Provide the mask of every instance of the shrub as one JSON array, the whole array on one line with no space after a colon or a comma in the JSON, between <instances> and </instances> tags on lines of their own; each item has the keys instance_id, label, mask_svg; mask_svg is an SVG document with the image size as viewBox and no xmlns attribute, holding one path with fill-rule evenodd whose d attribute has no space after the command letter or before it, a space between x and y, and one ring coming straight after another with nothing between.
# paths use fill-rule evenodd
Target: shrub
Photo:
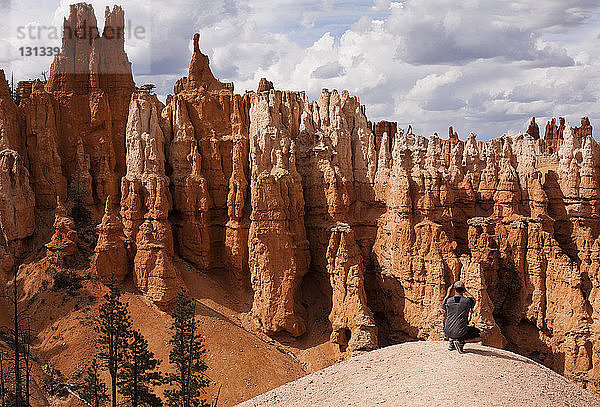
<instances>
[{"instance_id":1,"label":"shrub","mask_svg":"<svg viewBox=\"0 0 600 407\"><path fill-rule=\"evenodd\" d=\"M52 289L55 291L66 291L70 295L77 295L78 292L82 287L81 277L71 270L64 270L66 269L57 270L51 266L47 271L53 279L53 285Z\"/></svg>"}]
</instances>

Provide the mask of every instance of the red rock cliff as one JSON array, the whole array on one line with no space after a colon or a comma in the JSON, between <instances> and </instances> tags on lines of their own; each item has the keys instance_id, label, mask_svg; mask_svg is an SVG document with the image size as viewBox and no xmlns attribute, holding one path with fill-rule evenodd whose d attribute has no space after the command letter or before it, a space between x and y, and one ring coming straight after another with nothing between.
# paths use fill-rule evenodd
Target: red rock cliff
<instances>
[{"instance_id":1,"label":"red rock cliff","mask_svg":"<svg viewBox=\"0 0 600 407\"><path fill-rule=\"evenodd\" d=\"M121 182L121 213L124 225L124 232L130 255L134 260L133 278L136 285L151 301L167 305L174 299L178 290L182 283L179 273L173 262L174 249L171 225L167 217L172 206L169 186L170 180L165 174L165 164L164 147L167 140L160 124L160 114L164 106L155 96L140 92L132 95L126 133L127 153L127 172Z\"/></svg>"},{"instance_id":2,"label":"red rock cliff","mask_svg":"<svg viewBox=\"0 0 600 407\"><path fill-rule=\"evenodd\" d=\"M101 209L107 196L119 197L119 180L125 173L125 126L127 119L130 96L134 89L131 66L124 51L124 12L119 6L105 10L105 25L102 35L98 32L96 19L92 6L83 3L71 6L69 17L64 20L62 51L53 61L48 81L44 86L33 84L33 93L19 102L28 125L25 129L28 155L32 158L30 165L38 205L42 207L53 207L55 195L65 197L68 187L82 177L89 177L94 186L86 200ZM84 175L80 173L82 166L78 159L86 155L89 160L89 167ZM83 143L84 155L78 154L79 139ZM44 185L49 177L53 186L49 191Z\"/></svg>"}]
</instances>

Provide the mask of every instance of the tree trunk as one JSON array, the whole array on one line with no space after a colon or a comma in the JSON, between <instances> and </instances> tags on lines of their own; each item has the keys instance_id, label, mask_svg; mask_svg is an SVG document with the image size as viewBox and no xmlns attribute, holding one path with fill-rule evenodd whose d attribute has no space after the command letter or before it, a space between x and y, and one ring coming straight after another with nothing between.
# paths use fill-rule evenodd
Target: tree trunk
<instances>
[{"instance_id":1,"label":"tree trunk","mask_svg":"<svg viewBox=\"0 0 600 407\"><path fill-rule=\"evenodd\" d=\"M109 343L109 372L111 376L112 407L117 407L117 396L116 391L117 385L116 381L117 381L116 355L114 339L114 335L111 336Z\"/></svg>"},{"instance_id":2,"label":"tree trunk","mask_svg":"<svg viewBox=\"0 0 600 407\"><path fill-rule=\"evenodd\" d=\"M133 394L132 407L137 407L138 405L138 375L136 363L137 365L137 363L134 359L134 365L133 386Z\"/></svg>"},{"instance_id":3,"label":"tree trunk","mask_svg":"<svg viewBox=\"0 0 600 407\"><path fill-rule=\"evenodd\" d=\"M30 363L30 352L29 345L26 345L25 364L25 376L26 374L25 381L25 395L26 407L30 407L30 374L31 368Z\"/></svg>"},{"instance_id":4,"label":"tree trunk","mask_svg":"<svg viewBox=\"0 0 600 407\"><path fill-rule=\"evenodd\" d=\"M117 407L116 392L116 374L111 373L111 379L112 399L112 407Z\"/></svg>"},{"instance_id":5,"label":"tree trunk","mask_svg":"<svg viewBox=\"0 0 600 407\"><path fill-rule=\"evenodd\" d=\"M19 322L17 286L17 266L16 264L13 266L14 270L13 290L14 310L14 361L15 383L15 407L22 407L21 401L22 393L20 365L19 333Z\"/></svg>"},{"instance_id":6,"label":"tree trunk","mask_svg":"<svg viewBox=\"0 0 600 407\"><path fill-rule=\"evenodd\" d=\"M1 407L5 407L5 385L4 376L3 363L3 359L4 355L3 350L0 350L0 405Z\"/></svg>"}]
</instances>

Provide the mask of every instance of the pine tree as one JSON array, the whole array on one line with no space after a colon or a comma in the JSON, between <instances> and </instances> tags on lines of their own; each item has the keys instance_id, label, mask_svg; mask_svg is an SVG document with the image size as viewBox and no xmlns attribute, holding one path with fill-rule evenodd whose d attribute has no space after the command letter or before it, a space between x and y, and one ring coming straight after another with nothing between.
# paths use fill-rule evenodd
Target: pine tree
<instances>
[{"instance_id":1,"label":"pine tree","mask_svg":"<svg viewBox=\"0 0 600 407\"><path fill-rule=\"evenodd\" d=\"M12 374L14 390L11 395L5 390L4 397L8 399L5 404L15 407L25 407L29 399L29 387L27 367L27 359L24 364L24 358L29 358L29 349L26 344L30 342L31 330L25 325L30 318L28 312L28 306L22 307L18 288L19 284L17 277L18 270L22 262L21 258L13 254L13 264L12 268L13 276L12 288L7 289L7 294L0 297L8 300L8 304L12 309L12 326L4 326L0 328L11 342L12 364L11 372ZM25 389L22 388L25 383Z\"/></svg>"},{"instance_id":2,"label":"pine tree","mask_svg":"<svg viewBox=\"0 0 600 407\"><path fill-rule=\"evenodd\" d=\"M98 364L97 359L93 359L92 363L87 369L81 389L80 393L82 397L87 403L93 407L99 407L104 405L109 399L106 385L102 381L99 374L100 372L100 368Z\"/></svg>"},{"instance_id":3,"label":"pine tree","mask_svg":"<svg viewBox=\"0 0 600 407\"><path fill-rule=\"evenodd\" d=\"M177 304L172 316L173 320L172 329L173 335L169 343L172 347L169 357L169 362L175 366L175 372L167 375L167 382L174 388L165 391L168 401L168 405L172 407L208 407L207 399L202 398L209 384L209 380L204 373L208 367L201 358L205 352L202 336L198 333L195 318L195 305L187 296L183 288L177 295Z\"/></svg>"},{"instance_id":4,"label":"pine tree","mask_svg":"<svg viewBox=\"0 0 600 407\"><path fill-rule=\"evenodd\" d=\"M128 346L128 341L132 334L131 321L129 313L127 309L128 305L120 300L121 293L113 279L108 285L110 291L104 297L105 301L100 307L99 323L95 330L99 334L98 341L100 348L99 357L108 369L111 379L110 388L111 386L112 407L117 407L117 380L119 372L122 370L126 358Z\"/></svg>"},{"instance_id":5,"label":"pine tree","mask_svg":"<svg viewBox=\"0 0 600 407\"><path fill-rule=\"evenodd\" d=\"M134 331L133 336L130 342L128 352L128 357L119 375L121 392L131 407L158 407L162 406L162 402L160 398L154 394L151 387L159 385L163 382L161 373L156 370L160 363L148 348L148 342L139 331Z\"/></svg>"}]
</instances>

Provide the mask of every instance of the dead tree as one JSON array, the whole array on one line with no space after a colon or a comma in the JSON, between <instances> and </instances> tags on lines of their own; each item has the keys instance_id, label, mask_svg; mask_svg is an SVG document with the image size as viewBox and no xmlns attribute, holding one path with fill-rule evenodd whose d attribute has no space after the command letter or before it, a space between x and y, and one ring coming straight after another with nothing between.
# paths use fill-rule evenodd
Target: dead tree
<instances>
[{"instance_id":1,"label":"dead tree","mask_svg":"<svg viewBox=\"0 0 600 407\"><path fill-rule=\"evenodd\" d=\"M5 386L4 365L4 350L0 348L0 405L1 407L5 407Z\"/></svg>"},{"instance_id":2,"label":"dead tree","mask_svg":"<svg viewBox=\"0 0 600 407\"><path fill-rule=\"evenodd\" d=\"M28 316L25 320L27 321L27 328L22 331L23 356L25 380L24 397L25 395L25 406L30 406L30 399L31 393L30 389L31 377L31 373L33 365L31 357L31 332L30 319Z\"/></svg>"},{"instance_id":3,"label":"dead tree","mask_svg":"<svg viewBox=\"0 0 600 407\"><path fill-rule=\"evenodd\" d=\"M32 362L30 354L31 334L30 325L30 319L27 307L21 309L19 300L17 274L21 261L15 256L13 256L13 280L12 289L7 290L7 294L2 297L6 298L11 306L13 315L12 322L12 327L8 326L0 327L9 339L12 352L12 373L14 380L14 407L28 407L30 398L30 375L32 366ZM23 389L23 380L25 380L25 389Z\"/></svg>"}]
</instances>

